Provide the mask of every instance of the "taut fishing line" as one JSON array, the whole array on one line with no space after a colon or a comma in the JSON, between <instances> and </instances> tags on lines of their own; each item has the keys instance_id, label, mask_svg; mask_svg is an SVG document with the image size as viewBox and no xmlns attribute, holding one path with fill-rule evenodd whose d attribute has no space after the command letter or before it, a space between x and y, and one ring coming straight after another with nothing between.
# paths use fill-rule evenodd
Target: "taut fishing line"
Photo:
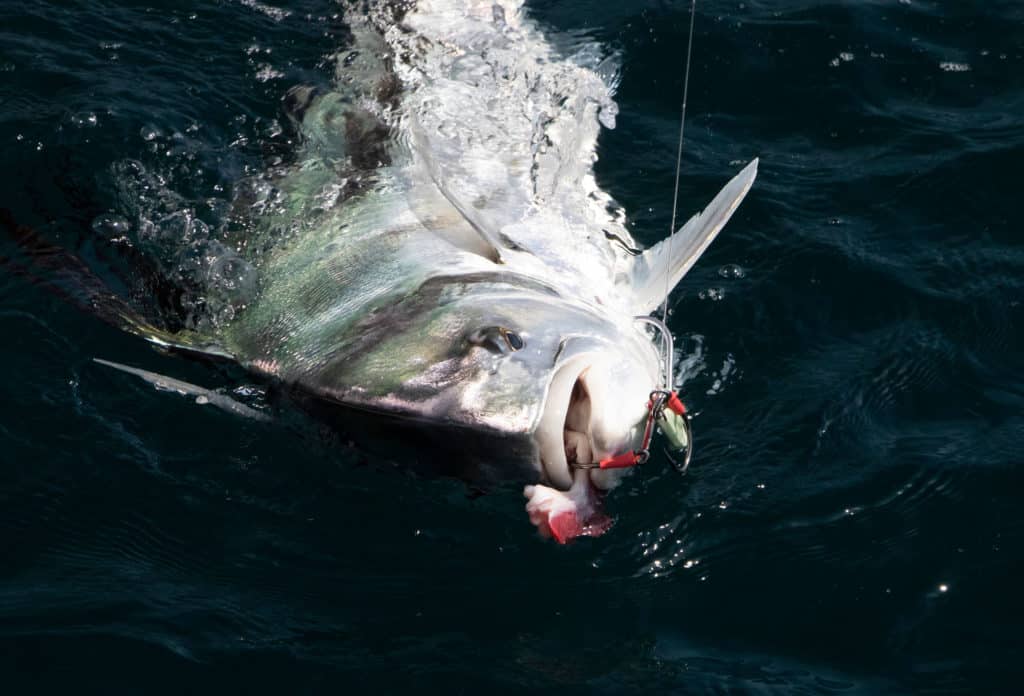
<instances>
[{"instance_id":1,"label":"taut fishing line","mask_svg":"<svg viewBox=\"0 0 1024 696\"><path fill-rule=\"evenodd\" d=\"M690 18L686 58L685 63L683 92L678 142L670 232L667 249L667 258L669 262L666 266L665 279L665 291L662 309L662 322L667 322L669 280L671 273L672 245L676 227L682 152L683 152L685 122L694 32L696 0L692 0L690 10ZM672 389L674 385L669 384L667 388Z\"/></svg>"}]
</instances>

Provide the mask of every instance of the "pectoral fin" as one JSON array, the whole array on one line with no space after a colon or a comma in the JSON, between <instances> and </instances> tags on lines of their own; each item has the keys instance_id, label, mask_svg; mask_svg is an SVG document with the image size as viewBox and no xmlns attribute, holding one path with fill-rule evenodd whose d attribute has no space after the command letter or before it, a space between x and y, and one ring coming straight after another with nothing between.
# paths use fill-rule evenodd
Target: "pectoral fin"
<instances>
[{"instance_id":1,"label":"pectoral fin","mask_svg":"<svg viewBox=\"0 0 1024 696\"><path fill-rule=\"evenodd\" d=\"M752 186L757 174L758 159L754 159L724 187L702 212L693 216L671 239L665 239L635 258L631 280L636 314L648 314L655 310L700 257L724 226Z\"/></svg>"},{"instance_id":2,"label":"pectoral fin","mask_svg":"<svg viewBox=\"0 0 1024 696\"><path fill-rule=\"evenodd\" d=\"M501 236L492 230L472 206L459 199L446 184L443 170L433 155L429 142L414 117L410 116L409 132L416 155L436 190L467 225L467 234L462 234L457 230L446 230L445 239L459 247L477 254L495 263L503 263L503 253L510 249Z\"/></svg>"},{"instance_id":3,"label":"pectoral fin","mask_svg":"<svg viewBox=\"0 0 1024 696\"><path fill-rule=\"evenodd\" d=\"M98 358L94 358L95 362L140 378L147 382L160 391L168 391L177 393L184 396L194 396L196 402L202 405L209 404L235 415L266 422L272 420L269 416L220 393L180 380L153 372Z\"/></svg>"}]
</instances>

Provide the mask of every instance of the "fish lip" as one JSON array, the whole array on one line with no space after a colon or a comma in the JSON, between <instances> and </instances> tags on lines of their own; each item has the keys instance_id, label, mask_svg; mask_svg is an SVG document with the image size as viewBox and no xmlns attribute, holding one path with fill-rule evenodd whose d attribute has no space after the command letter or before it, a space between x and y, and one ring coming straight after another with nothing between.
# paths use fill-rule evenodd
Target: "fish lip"
<instances>
[{"instance_id":1,"label":"fish lip","mask_svg":"<svg viewBox=\"0 0 1024 696\"><path fill-rule=\"evenodd\" d=\"M582 353L566 360L556 370L551 380L543 406L541 418L535 434L542 474L551 485L562 490L569 490L573 484L575 471L571 469L566 456L565 433L574 389L579 382L589 395L591 391L588 384L597 378L594 370L595 356ZM590 435L593 429L594 406L591 402L586 434L590 442L592 459L596 459L598 454L594 449Z\"/></svg>"}]
</instances>

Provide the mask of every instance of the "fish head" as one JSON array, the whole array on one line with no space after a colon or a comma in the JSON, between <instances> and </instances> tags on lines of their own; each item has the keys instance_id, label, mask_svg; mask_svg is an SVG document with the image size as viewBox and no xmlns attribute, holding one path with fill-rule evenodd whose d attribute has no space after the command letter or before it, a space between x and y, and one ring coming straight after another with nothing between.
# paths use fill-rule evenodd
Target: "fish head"
<instances>
[{"instance_id":1,"label":"fish head","mask_svg":"<svg viewBox=\"0 0 1024 696\"><path fill-rule=\"evenodd\" d=\"M496 448L513 441L518 445L507 448L530 458L537 480L566 491L574 482L573 462L590 463L639 446L651 391L659 387L662 359L642 324L562 295L541 283L491 274L486 277L436 278L405 302L411 305L392 315L385 332L364 326L361 335L374 337L360 353L356 364L348 363L347 377L373 393L376 406L431 422L451 425L493 435ZM621 471L590 470L590 480L599 489L613 487Z\"/></svg>"}]
</instances>

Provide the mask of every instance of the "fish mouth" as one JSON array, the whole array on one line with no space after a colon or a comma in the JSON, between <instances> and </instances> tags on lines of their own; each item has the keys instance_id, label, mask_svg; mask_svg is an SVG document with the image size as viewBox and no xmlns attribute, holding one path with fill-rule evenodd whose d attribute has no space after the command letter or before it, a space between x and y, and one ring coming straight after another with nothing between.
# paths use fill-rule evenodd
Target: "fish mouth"
<instances>
[{"instance_id":1,"label":"fish mouth","mask_svg":"<svg viewBox=\"0 0 1024 696\"><path fill-rule=\"evenodd\" d=\"M576 464L589 464L608 454L595 440L596 412L595 406L603 402L605 386L591 356L581 355L571 359L557 369L552 379L536 436L543 473L550 484L566 491L573 485Z\"/></svg>"}]
</instances>

